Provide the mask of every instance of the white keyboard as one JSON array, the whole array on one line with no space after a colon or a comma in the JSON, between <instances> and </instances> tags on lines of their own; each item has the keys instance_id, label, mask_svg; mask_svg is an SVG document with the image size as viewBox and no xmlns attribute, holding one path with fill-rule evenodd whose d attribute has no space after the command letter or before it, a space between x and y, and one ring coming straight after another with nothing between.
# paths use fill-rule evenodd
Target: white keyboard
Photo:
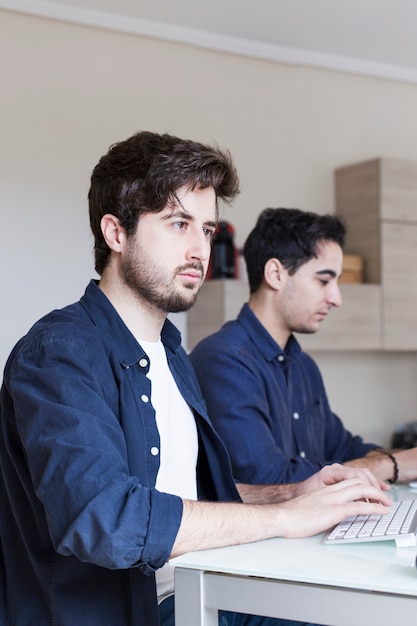
<instances>
[{"instance_id":1,"label":"white keyboard","mask_svg":"<svg viewBox=\"0 0 417 626\"><path fill-rule=\"evenodd\" d=\"M361 515L349 517L343 520L330 531L326 536L324 540L326 544L337 544L352 543L370 541L395 540L398 547L409 546L416 545L417 519L417 499L413 500L404 500L396 502L392 505L390 512L384 515Z\"/></svg>"}]
</instances>

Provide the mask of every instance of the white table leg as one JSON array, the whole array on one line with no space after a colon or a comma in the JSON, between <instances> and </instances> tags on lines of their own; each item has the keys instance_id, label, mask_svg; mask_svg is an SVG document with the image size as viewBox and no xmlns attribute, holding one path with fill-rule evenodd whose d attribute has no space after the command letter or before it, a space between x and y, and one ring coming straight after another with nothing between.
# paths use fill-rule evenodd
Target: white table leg
<instances>
[{"instance_id":1,"label":"white table leg","mask_svg":"<svg viewBox=\"0 0 417 626\"><path fill-rule=\"evenodd\" d=\"M205 607L205 591L203 582L204 572L197 570L188 570L180 568L175 568L175 622L176 626L218 626L218 610Z\"/></svg>"}]
</instances>

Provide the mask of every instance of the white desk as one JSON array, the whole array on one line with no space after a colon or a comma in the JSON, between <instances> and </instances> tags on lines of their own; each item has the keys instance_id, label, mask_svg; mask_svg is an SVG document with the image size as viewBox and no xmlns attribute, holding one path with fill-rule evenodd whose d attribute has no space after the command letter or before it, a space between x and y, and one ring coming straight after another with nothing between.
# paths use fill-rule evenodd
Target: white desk
<instances>
[{"instance_id":1,"label":"white desk","mask_svg":"<svg viewBox=\"0 0 417 626\"><path fill-rule=\"evenodd\" d=\"M218 609L289 619L333 626L392 626L399 622L404 626L414 626L417 622L417 570L415 566L417 548L396 548L395 543L389 541L340 546L322 544L323 534L305 539L273 539L250 544L190 553L172 560L175 569L175 604L176 626L218 626ZM397 493L401 498L417 496L402 487Z\"/></svg>"}]
</instances>

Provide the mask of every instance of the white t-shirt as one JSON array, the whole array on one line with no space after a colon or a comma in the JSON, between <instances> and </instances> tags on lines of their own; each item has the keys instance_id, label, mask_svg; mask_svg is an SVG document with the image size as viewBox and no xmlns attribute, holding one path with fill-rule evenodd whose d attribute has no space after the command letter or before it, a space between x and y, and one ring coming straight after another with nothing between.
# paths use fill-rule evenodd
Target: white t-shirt
<instances>
[{"instance_id":1,"label":"white t-shirt","mask_svg":"<svg viewBox=\"0 0 417 626\"><path fill-rule=\"evenodd\" d=\"M197 492L196 467L198 451L198 439L195 421L192 411L180 393L168 365L165 349L161 341L155 342L146 342L141 340L140 344L150 359L150 368L147 375L151 382L151 401L156 413L156 421L160 437L160 466L156 481L156 488L160 491L180 496L185 499L197 500ZM174 591L174 568L168 564L156 572L156 579L158 598L159 603Z\"/></svg>"}]
</instances>

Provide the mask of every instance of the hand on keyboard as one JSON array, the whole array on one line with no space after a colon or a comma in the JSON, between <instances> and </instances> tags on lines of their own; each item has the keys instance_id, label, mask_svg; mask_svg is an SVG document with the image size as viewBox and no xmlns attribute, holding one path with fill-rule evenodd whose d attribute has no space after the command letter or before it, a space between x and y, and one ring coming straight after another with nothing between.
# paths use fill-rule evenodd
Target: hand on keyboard
<instances>
[{"instance_id":1,"label":"hand on keyboard","mask_svg":"<svg viewBox=\"0 0 417 626\"><path fill-rule=\"evenodd\" d=\"M404 500L393 503L389 513L384 515L363 515L353 516L341 521L325 538L325 543L343 543L363 541L388 540L389 539L395 540L398 546L412 545L416 545L417 517L417 500Z\"/></svg>"}]
</instances>

